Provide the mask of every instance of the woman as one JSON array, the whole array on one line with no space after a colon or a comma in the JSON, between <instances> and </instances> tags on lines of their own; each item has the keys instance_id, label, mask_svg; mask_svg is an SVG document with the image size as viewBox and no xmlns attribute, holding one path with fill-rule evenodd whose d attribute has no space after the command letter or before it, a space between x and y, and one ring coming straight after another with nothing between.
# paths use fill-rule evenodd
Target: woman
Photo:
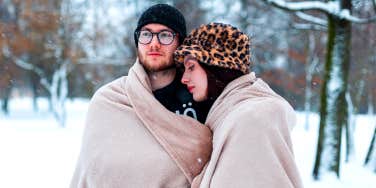
<instances>
[{"instance_id":1,"label":"woman","mask_svg":"<svg viewBox=\"0 0 376 188\"><path fill-rule=\"evenodd\" d=\"M300 177L294 160L290 132L295 122L295 114L288 102L271 90L268 85L253 73L249 73L250 58L249 39L246 35L236 28L230 25L218 23L211 23L193 30L183 43L175 52L174 57L178 67L184 67L184 73L181 80L192 94L195 101L205 102L210 108L205 124L210 127L213 132L213 151L210 160L200 175L195 178L192 187L252 187L258 188L263 187L302 187Z\"/></svg>"}]
</instances>

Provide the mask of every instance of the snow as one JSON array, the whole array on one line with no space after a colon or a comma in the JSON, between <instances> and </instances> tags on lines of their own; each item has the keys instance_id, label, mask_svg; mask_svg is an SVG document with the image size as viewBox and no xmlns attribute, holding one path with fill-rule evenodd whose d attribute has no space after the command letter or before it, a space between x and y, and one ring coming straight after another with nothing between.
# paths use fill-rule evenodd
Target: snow
<instances>
[{"instance_id":1,"label":"snow","mask_svg":"<svg viewBox=\"0 0 376 188\"><path fill-rule=\"evenodd\" d=\"M340 18L347 18L351 17L350 10L347 9L343 9L340 13Z\"/></svg>"},{"instance_id":2,"label":"snow","mask_svg":"<svg viewBox=\"0 0 376 188\"><path fill-rule=\"evenodd\" d=\"M368 18L363 19L351 15L350 11L347 9L342 9L340 5L340 0L323 2L319 1L312 1L294 2L282 0L263 0L269 3L274 5L277 7L293 11L299 11L318 10L325 13L353 22L358 23L366 23L372 20L376 20L375 16ZM308 21L315 23L316 18L313 16L309 16L313 19L305 19Z\"/></svg>"},{"instance_id":3,"label":"snow","mask_svg":"<svg viewBox=\"0 0 376 188\"><path fill-rule=\"evenodd\" d=\"M27 99L22 99L9 102L10 108L10 116L6 117L0 113L0 187L9 188L22 188L26 187L51 188L68 187L79 151L84 118L88 102L84 100L80 100L67 103L68 112L67 127L63 128L59 127L52 115L44 109L48 109L48 105L46 101L38 101L39 106L42 110L36 113L32 113L32 101Z\"/></svg>"},{"instance_id":4,"label":"snow","mask_svg":"<svg viewBox=\"0 0 376 188\"><path fill-rule=\"evenodd\" d=\"M337 1L330 1L325 3L325 2L317 1L313 1L293 2L287 2L284 0L265 0L269 3L274 3L278 6L282 7L286 7L287 9L294 10L299 10L301 11L306 10L310 10L315 9L324 11L329 13L333 13L338 12L339 6L339 2Z\"/></svg>"},{"instance_id":5,"label":"snow","mask_svg":"<svg viewBox=\"0 0 376 188\"><path fill-rule=\"evenodd\" d=\"M88 105L88 100L78 99L71 101L67 101L67 124L66 128L59 127L52 115L47 112L48 104L45 100L38 100L40 111L36 112L32 112L32 99L24 98L10 101L10 115L6 116L0 112L0 187L13 188L35 187L42 188L64 188L68 187L74 170L80 147L84 121ZM355 152L353 160L349 163L342 163L341 174L341 178L339 181L336 177L326 176L321 180L317 182L313 180L311 176L314 162L318 130L318 115L315 113L310 114L310 126L308 132L305 127L305 113L301 112L297 112L298 122L292 133L292 137L296 159L304 184L306 188L342 188L365 187L376 187L376 174L370 169L362 167L371 138L373 131L375 127L376 117L368 115L358 115L356 119L355 138Z\"/></svg>"},{"instance_id":6,"label":"snow","mask_svg":"<svg viewBox=\"0 0 376 188\"><path fill-rule=\"evenodd\" d=\"M355 153L351 162L347 163L344 162L345 159L343 151L341 158L342 161L341 166L340 180L338 180L334 174L325 174L322 180L315 182L310 174L312 174L317 143L319 118L317 114L311 113L310 116L310 126L308 131L305 131L304 123L305 117L305 113L301 112L297 112L298 122L292 133L292 137L296 159L304 184L306 188L343 188L366 187L376 187L376 174L371 172L373 171L362 166L372 137L373 131L375 127L376 117L368 115L357 115L356 122L356 126L354 135Z\"/></svg>"},{"instance_id":7,"label":"snow","mask_svg":"<svg viewBox=\"0 0 376 188\"><path fill-rule=\"evenodd\" d=\"M327 21L317 17L309 15L310 14L306 14L302 12L297 12L296 15L300 18L304 20L306 20L319 25L325 26L327 25Z\"/></svg>"}]
</instances>

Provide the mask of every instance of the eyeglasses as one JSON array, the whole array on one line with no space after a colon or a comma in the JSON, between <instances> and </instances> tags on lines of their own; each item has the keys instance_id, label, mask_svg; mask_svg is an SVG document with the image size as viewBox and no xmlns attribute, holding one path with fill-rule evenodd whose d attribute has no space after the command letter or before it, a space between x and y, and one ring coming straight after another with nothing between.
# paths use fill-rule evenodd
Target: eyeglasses
<instances>
[{"instance_id":1,"label":"eyeglasses","mask_svg":"<svg viewBox=\"0 0 376 188\"><path fill-rule=\"evenodd\" d=\"M151 43L152 40L154 35L157 35L158 40L160 44L165 45L169 45L173 42L174 38L176 35L177 34L168 30L163 30L159 32L152 32L148 30L142 30L135 33L138 35L138 42L142 44L147 44Z\"/></svg>"}]
</instances>

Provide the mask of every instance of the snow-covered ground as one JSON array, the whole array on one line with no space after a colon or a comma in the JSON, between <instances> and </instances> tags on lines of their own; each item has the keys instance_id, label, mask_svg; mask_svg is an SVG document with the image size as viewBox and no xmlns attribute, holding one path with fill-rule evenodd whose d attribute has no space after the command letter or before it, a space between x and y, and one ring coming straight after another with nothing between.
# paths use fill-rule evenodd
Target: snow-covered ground
<instances>
[{"instance_id":1,"label":"snow-covered ground","mask_svg":"<svg viewBox=\"0 0 376 188\"><path fill-rule=\"evenodd\" d=\"M88 100L75 100L67 102L68 116L66 128L62 128L57 125L53 118L47 111L47 103L43 100L38 101L40 108L39 112L33 112L30 99L18 99L10 102L10 115L6 116L0 112L0 188L64 188L68 187L75 165L79 152L84 120L88 104ZM343 163L340 180L329 177L317 182L311 178L311 174L315 155L318 125L318 115L312 114L310 120L310 127L307 132L304 127L304 114L298 111L298 123L293 132L292 137L295 150L296 160L306 188L357 188L376 187L376 174L369 169L362 166L375 124L376 117L372 116L361 115L357 116L357 124L355 132L355 154L351 163Z\"/></svg>"},{"instance_id":2,"label":"snow-covered ground","mask_svg":"<svg viewBox=\"0 0 376 188\"><path fill-rule=\"evenodd\" d=\"M47 112L47 105L45 101L39 101L40 109L39 113L33 113L31 101L26 99L12 101L10 104L10 115L7 117L0 113L0 188L68 188L69 184L79 152L83 127L84 117L86 112L88 101L81 100L67 103L68 112L67 127L63 128L59 127L53 118L53 116Z\"/></svg>"}]
</instances>

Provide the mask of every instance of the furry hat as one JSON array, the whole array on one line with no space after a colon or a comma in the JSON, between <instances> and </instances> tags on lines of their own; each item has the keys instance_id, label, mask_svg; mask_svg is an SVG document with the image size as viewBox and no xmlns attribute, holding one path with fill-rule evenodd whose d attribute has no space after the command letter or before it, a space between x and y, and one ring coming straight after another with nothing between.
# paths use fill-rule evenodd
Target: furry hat
<instances>
[{"instance_id":1,"label":"furry hat","mask_svg":"<svg viewBox=\"0 0 376 188\"><path fill-rule=\"evenodd\" d=\"M228 24L218 23L212 23L205 25L203 25L191 32L184 41L182 45L175 50L174 57L175 63L182 64L185 56L190 55L194 56L199 62L212 66L218 66L227 69L238 70L244 73L244 74L249 73L250 59L250 41L248 36L235 27Z\"/></svg>"}]
</instances>

